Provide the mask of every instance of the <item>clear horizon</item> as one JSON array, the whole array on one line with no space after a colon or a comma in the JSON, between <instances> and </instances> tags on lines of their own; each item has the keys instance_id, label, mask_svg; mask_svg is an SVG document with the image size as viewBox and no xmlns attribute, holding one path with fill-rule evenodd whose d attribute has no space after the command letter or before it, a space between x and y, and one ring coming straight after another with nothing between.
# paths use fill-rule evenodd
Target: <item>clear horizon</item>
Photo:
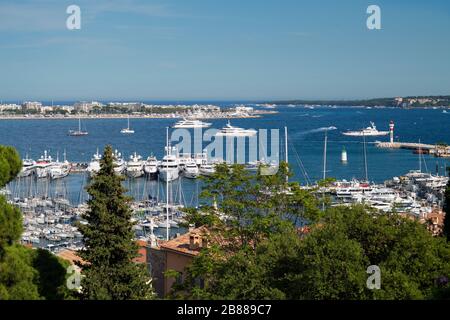
<instances>
[{"instance_id":1,"label":"clear horizon","mask_svg":"<svg viewBox=\"0 0 450 320\"><path fill-rule=\"evenodd\" d=\"M450 67L449 59L450 3L442 0L422 1L394 1L380 0L373 2L358 0L343 3L330 0L313 1L276 0L242 2L237 0L219 1L198 0L190 3L181 0L153 1L136 0L60 1L5 0L0 3L0 71L0 100L7 101L72 101L89 100L112 101L258 101L293 100L353 100L407 96L448 95ZM375 4L381 8L381 30L370 30L366 28L367 6ZM67 6L77 4L81 9L81 30L66 29Z\"/></svg>"}]
</instances>

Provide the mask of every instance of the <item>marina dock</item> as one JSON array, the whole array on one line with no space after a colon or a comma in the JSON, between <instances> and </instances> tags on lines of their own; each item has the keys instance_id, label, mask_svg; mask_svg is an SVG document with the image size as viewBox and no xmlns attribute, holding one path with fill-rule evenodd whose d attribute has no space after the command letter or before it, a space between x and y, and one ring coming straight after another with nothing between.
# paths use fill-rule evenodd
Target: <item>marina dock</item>
<instances>
[{"instance_id":1,"label":"marina dock","mask_svg":"<svg viewBox=\"0 0 450 320\"><path fill-rule=\"evenodd\" d=\"M375 142L376 146L380 148L401 149L405 149L414 150L418 149L427 150L433 150L437 147L434 145L419 143L398 142Z\"/></svg>"}]
</instances>

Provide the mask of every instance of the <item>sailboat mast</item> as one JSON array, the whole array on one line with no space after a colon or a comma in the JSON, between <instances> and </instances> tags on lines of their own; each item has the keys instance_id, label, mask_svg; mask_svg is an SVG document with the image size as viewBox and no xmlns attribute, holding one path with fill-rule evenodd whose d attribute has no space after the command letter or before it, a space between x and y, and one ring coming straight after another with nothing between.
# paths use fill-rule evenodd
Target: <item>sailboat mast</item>
<instances>
[{"instance_id":1,"label":"sailboat mast","mask_svg":"<svg viewBox=\"0 0 450 320\"><path fill-rule=\"evenodd\" d=\"M365 179L367 183L368 181L368 171L367 158L366 143L365 134L363 134L364 151L364 158L365 174Z\"/></svg>"},{"instance_id":2,"label":"sailboat mast","mask_svg":"<svg viewBox=\"0 0 450 320\"><path fill-rule=\"evenodd\" d=\"M169 185L168 178L166 178L166 238L168 242L169 240ZM166 150L168 156L169 154L169 127L166 127ZM167 173L168 175L168 158L166 162L166 167Z\"/></svg>"},{"instance_id":3,"label":"sailboat mast","mask_svg":"<svg viewBox=\"0 0 450 320\"><path fill-rule=\"evenodd\" d=\"M285 127L285 157L286 165L288 165L288 129L286 125ZM289 178L287 173L286 178L286 183L288 183ZM287 169L288 170L289 170L288 166ZM287 172L288 174L288 171Z\"/></svg>"},{"instance_id":4,"label":"sailboat mast","mask_svg":"<svg viewBox=\"0 0 450 320\"><path fill-rule=\"evenodd\" d=\"M328 137L327 134L327 129L325 132L324 149L323 169L323 180L327 179L326 178L326 174L327 158L327 141Z\"/></svg>"},{"instance_id":5,"label":"sailboat mast","mask_svg":"<svg viewBox=\"0 0 450 320\"><path fill-rule=\"evenodd\" d=\"M419 138L419 153L418 151L419 159L419 172L422 172L422 166L421 155L422 151L421 146L421 141Z\"/></svg>"}]
</instances>

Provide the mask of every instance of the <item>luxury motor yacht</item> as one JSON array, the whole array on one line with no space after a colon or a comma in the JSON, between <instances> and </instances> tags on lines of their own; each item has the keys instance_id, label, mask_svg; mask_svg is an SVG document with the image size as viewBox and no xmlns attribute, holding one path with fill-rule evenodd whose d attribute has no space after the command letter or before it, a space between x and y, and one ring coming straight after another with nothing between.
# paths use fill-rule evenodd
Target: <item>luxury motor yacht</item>
<instances>
[{"instance_id":1,"label":"luxury motor yacht","mask_svg":"<svg viewBox=\"0 0 450 320\"><path fill-rule=\"evenodd\" d=\"M245 129L237 127L232 126L229 120L227 124L227 125L219 131L216 135L217 136L223 136L240 137L255 136L257 133L257 131L253 129Z\"/></svg>"},{"instance_id":2,"label":"luxury motor yacht","mask_svg":"<svg viewBox=\"0 0 450 320\"><path fill-rule=\"evenodd\" d=\"M144 175L144 161L143 161L141 156L134 152L134 154L130 156L130 159L127 164L126 169L126 174L131 178L136 178L140 177Z\"/></svg>"},{"instance_id":3,"label":"luxury motor yacht","mask_svg":"<svg viewBox=\"0 0 450 320\"><path fill-rule=\"evenodd\" d=\"M99 153L98 148L96 154L94 154L92 159L87 168L87 171L90 177L92 178L99 172L100 168L100 161L102 156Z\"/></svg>"},{"instance_id":4,"label":"luxury motor yacht","mask_svg":"<svg viewBox=\"0 0 450 320\"><path fill-rule=\"evenodd\" d=\"M36 161L35 166L35 173L37 178L47 178L49 174L49 170L52 165L53 161L52 157L48 155L47 151L45 150L43 155Z\"/></svg>"},{"instance_id":5,"label":"luxury motor yacht","mask_svg":"<svg viewBox=\"0 0 450 320\"><path fill-rule=\"evenodd\" d=\"M28 157L28 154L25 159L22 160L22 168L19 174L19 177L25 177L29 176L33 173L36 162Z\"/></svg>"},{"instance_id":6,"label":"luxury motor yacht","mask_svg":"<svg viewBox=\"0 0 450 320\"><path fill-rule=\"evenodd\" d=\"M207 163L200 165L199 172L200 174L206 176L210 176L215 173L215 169L214 165Z\"/></svg>"},{"instance_id":7,"label":"luxury motor yacht","mask_svg":"<svg viewBox=\"0 0 450 320\"><path fill-rule=\"evenodd\" d=\"M162 160L159 165L159 172L162 180L165 181L169 182L175 180L179 178L179 164L177 156L173 153L176 149L177 148L173 148L169 147L165 147L166 151L166 154Z\"/></svg>"},{"instance_id":8,"label":"luxury motor yacht","mask_svg":"<svg viewBox=\"0 0 450 320\"><path fill-rule=\"evenodd\" d=\"M348 131L343 133L343 135L348 136L354 136L358 137L367 136L385 136L389 134L389 131L378 131L374 123L375 122L370 122L371 125L368 127L364 129L356 131Z\"/></svg>"},{"instance_id":9,"label":"luxury motor yacht","mask_svg":"<svg viewBox=\"0 0 450 320\"><path fill-rule=\"evenodd\" d=\"M193 179L197 178L200 174L199 168L198 168L197 164L193 161L186 163L183 170L184 172L184 176L189 179Z\"/></svg>"},{"instance_id":10,"label":"luxury motor yacht","mask_svg":"<svg viewBox=\"0 0 450 320\"><path fill-rule=\"evenodd\" d=\"M125 171L126 167L126 162L123 160L122 155L121 153L116 150L115 150L113 155L114 159L114 170L117 174L121 174Z\"/></svg>"},{"instance_id":11,"label":"luxury motor yacht","mask_svg":"<svg viewBox=\"0 0 450 320\"><path fill-rule=\"evenodd\" d=\"M174 126L173 124L173 128L206 128L211 126L211 123L209 123L203 122L199 120L189 119L183 119L175 124Z\"/></svg>"},{"instance_id":12,"label":"luxury motor yacht","mask_svg":"<svg viewBox=\"0 0 450 320\"><path fill-rule=\"evenodd\" d=\"M144 170L145 174L147 174L150 179L156 179L158 174L158 162L156 157L152 156L148 157L144 165Z\"/></svg>"}]
</instances>

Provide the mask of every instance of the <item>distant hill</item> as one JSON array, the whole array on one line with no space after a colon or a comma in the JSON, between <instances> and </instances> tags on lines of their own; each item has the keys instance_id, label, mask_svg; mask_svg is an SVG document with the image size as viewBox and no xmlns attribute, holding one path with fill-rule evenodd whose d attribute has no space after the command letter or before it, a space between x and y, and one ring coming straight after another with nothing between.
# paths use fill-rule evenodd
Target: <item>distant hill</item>
<instances>
[{"instance_id":1,"label":"distant hill","mask_svg":"<svg viewBox=\"0 0 450 320\"><path fill-rule=\"evenodd\" d=\"M377 106L409 108L432 107L450 107L450 96L408 96L410 97L381 98L358 100L303 100L273 101L269 103L287 105L291 104L298 105L322 105L345 106L368 106L373 107Z\"/></svg>"}]
</instances>

